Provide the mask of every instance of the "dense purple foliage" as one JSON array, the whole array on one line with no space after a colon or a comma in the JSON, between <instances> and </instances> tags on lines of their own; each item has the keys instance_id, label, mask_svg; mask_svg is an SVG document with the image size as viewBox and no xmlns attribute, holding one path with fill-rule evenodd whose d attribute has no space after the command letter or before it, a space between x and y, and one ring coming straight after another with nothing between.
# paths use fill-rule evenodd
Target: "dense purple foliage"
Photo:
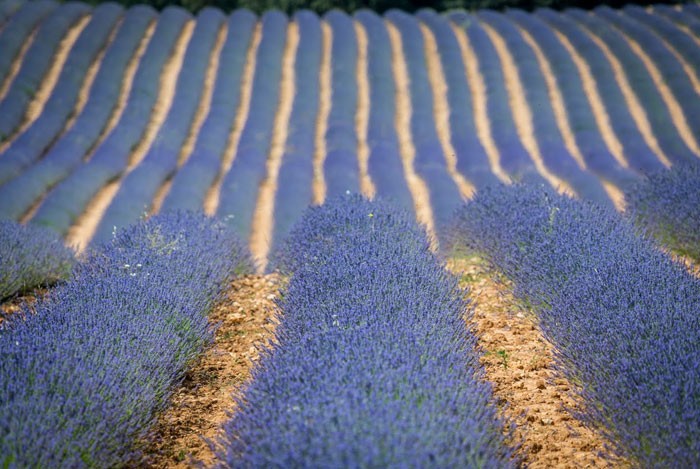
<instances>
[{"instance_id":1,"label":"dense purple foliage","mask_svg":"<svg viewBox=\"0 0 700 469\"><path fill-rule=\"evenodd\" d=\"M37 226L23 226L16 222L8 220L0 220L0 300L20 292L24 292L37 287L50 285L58 281L68 278L75 260L74 253L64 245L62 239L53 231Z\"/></svg>"},{"instance_id":2,"label":"dense purple foliage","mask_svg":"<svg viewBox=\"0 0 700 469\"><path fill-rule=\"evenodd\" d=\"M653 173L630 189L626 194L627 211L636 224L647 231L661 243L679 254L691 257L700 262L700 164L678 165L669 170L664 170Z\"/></svg>"},{"instance_id":3,"label":"dense purple foliage","mask_svg":"<svg viewBox=\"0 0 700 469\"><path fill-rule=\"evenodd\" d=\"M276 331L276 346L263 350L260 363L253 371L253 378L238 401L238 411L226 425L217 454L223 467L511 467L512 450L506 445L502 424L490 402L490 386L482 378L474 336L468 331L463 316L468 309L457 286L456 279L449 275L429 250L425 235L410 216L380 202L369 202L357 196L349 196L309 209L290 235L277 263L293 273L281 304L282 320Z\"/></svg>"},{"instance_id":4,"label":"dense purple foliage","mask_svg":"<svg viewBox=\"0 0 700 469\"><path fill-rule=\"evenodd\" d=\"M641 467L698 467L700 459L700 281L657 249L616 213L559 195L548 189L536 186L499 186L482 191L458 213L453 229L456 243L486 255L514 284L516 294L534 307L544 334L555 346L558 367L571 382L576 384L586 408L580 418L600 428L610 440L614 450Z\"/></svg>"},{"instance_id":5,"label":"dense purple foliage","mask_svg":"<svg viewBox=\"0 0 700 469\"><path fill-rule=\"evenodd\" d=\"M18 315L4 324L0 333L0 467L111 467L123 464L130 458L132 440L147 429L155 412L166 404L171 386L182 377L186 367L212 335L206 315L235 271L248 265L246 251L223 223L187 212L174 212L147 220L116 234L113 240L90 253L84 262L75 267L73 278L35 306L35 315L25 308L26 321Z\"/></svg>"}]
</instances>

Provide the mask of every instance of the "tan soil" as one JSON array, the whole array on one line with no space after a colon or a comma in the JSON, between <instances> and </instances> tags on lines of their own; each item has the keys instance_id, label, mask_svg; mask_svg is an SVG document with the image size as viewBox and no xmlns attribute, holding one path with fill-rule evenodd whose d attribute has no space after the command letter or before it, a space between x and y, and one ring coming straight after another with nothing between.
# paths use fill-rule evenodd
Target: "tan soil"
<instances>
[{"instance_id":1,"label":"tan soil","mask_svg":"<svg viewBox=\"0 0 700 469\"><path fill-rule=\"evenodd\" d=\"M97 140L83 157L83 161L88 161L92 156L95 150L111 132L119 121L127 102L133 83L135 72L157 25L152 21L141 40L135 53L128 63L122 78L119 96L108 121ZM67 243L80 251L86 247L89 240L92 236L103 213L113 198L118 188L115 184L109 184L100 190L90 203L84 212L71 227L67 236ZM48 192L38 198L29 209L21 218L21 223L26 223L32 219L43 202Z\"/></svg>"},{"instance_id":2,"label":"tan soil","mask_svg":"<svg viewBox=\"0 0 700 469\"><path fill-rule=\"evenodd\" d=\"M156 27L156 21L152 20L145 32L134 54L127 64L127 65L121 80L121 86L117 102L112 111L107 123L96 141L84 156L84 161L88 161L94 153L95 149L99 147L106 137L110 134L121 118L133 85L135 74L142 57L144 54Z\"/></svg>"},{"instance_id":3,"label":"tan soil","mask_svg":"<svg viewBox=\"0 0 700 469\"><path fill-rule=\"evenodd\" d=\"M178 168L182 167L188 159L194 148L200 130L211 108L212 97L220 62L220 57L228 32L228 25L224 21L220 28L211 52L205 75L200 101L186 139L179 154L178 161Z\"/></svg>"},{"instance_id":4,"label":"tan soil","mask_svg":"<svg viewBox=\"0 0 700 469\"><path fill-rule=\"evenodd\" d=\"M116 195L125 176L131 172L143 159L154 140L167 115L173 101L178 76L182 66L185 51L194 27L194 21L190 20L185 25L175 45L173 53L166 63L160 77L159 93L152 111L151 116L140 142L131 152L126 170L115 179L102 188L89 203L84 211L69 230L66 240L67 244L74 246L76 250L81 251L86 248L93 236L105 211Z\"/></svg>"},{"instance_id":5,"label":"tan soil","mask_svg":"<svg viewBox=\"0 0 700 469\"><path fill-rule=\"evenodd\" d=\"M258 359L258 348L272 339L276 310L274 300L279 297L279 290L283 287L284 279L275 274L264 276L246 276L234 281L225 299L210 315L211 324L219 323L213 344L188 371L182 384L172 395L169 406L158 418L156 424L139 445L143 453L142 459L130 466L157 468L184 468L196 466L197 461L209 465L214 461L214 454L203 438L215 439L222 424L228 420L235 407L232 395L240 393L249 376L251 367Z\"/></svg>"},{"instance_id":6,"label":"tan soil","mask_svg":"<svg viewBox=\"0 0 700 469\"><path fill-rule=\"evenodd\" d=\"M509 290L488 267L484 261L476 257L466 259L450 260L447 265L449 270L461 277L461 287L469 289L469 298L475 306L473 321L479 344L484 353L481 361L486 373L486 379L492 383L495 397L504 417L516 423L515 438L523 443L518 452L525 468L566 468L625 467L620 461L611 462L602 457L604 440L573 417L565 408L576 408L576 402L571 395L571 385L553 370L552 346L542 337L530 312L520 309Z\"/></svg>"},{"instance_id":7,"label":"tan soil","mask_svg":"<svg viewBox=\"0 0 700 469\"><path fill-rule=\"evenodd\" d=\"M700 46L700 38L698 38L688 26L679 23L673 22L673 25L677 28L684 32L692 40L699 46ZM649 11L654 13L654 10L652 6Z\"/></svg>"},{"instance_id":8,"label":"tan soil","mask_svg":"<svg viewBox=\"0 0 700 469\"><path fill-rule=\"evenodd\" d=\"M0 326L4 320L14 315L19 313L23 304L28 304L30 307L36 303L38 299L48 294L49 290L47 289L36 289L31 292L12 298L0 303ZM34 313L33 308L29 309Z\"/></svg>"},{"instance_id":9,"label":"tan soil","mask_svg":"<svg viewBox=\"0 0 700 469\"><path fill-rule=\"evenodd\" d=\"M450 106L448 100L448 88L442 67L439 52L435 38L431 30L425 24L419 23L424 42L426 68L431 87L433 99L433 111L436 129L445 158L449 174L457 186L462 197L466 199L471 198L476 190L473 184L457 171L457 159L456 152L452 144L452 140L450 124Z\"/></svg>"},{"instance_id":10,"label":"tan soil","mask_svg":"<svg viewBox=\"0 0 700 469\"><path fill-rule=\"evenodd\" d=\"M0 153L4 152L16 137L25 131L41 114L54 89L70 51L83 30L90 21L90 15L85 15L74 24L68 31L61 41L53 57L53 61L50 66L29 103L21 125L10 135L5 138L0 145ZM18 58L23 58L22 53Z\"/></svg>"},{"instance_id":11,"label":"tan soil","mask_svg":"<svg viewBox=\"0 0 700 469\"><path fill-rule=\"evenodd\" d=\"M645 109L632 89L627 76L622 65L604 41L583 25L580 25L581 30L591 38L601 50L612 67L616 81L621 90L628 108L646 144L654 153L662 164L667 167L671 167L671 162L660 147L649 123Z\"/></svg>"},{"instance_id":12,"label":"tan soil","mask_svg":"<svg viewBox=\"0 0 700 469\"><path fill-rule=\"evenodd\" d=\"M584 92L591 106L597 127L608 149L615 158L618 163L624 168L629 168L629 163L624 153L623 146L618 137L613 130L608 113L607 113L604 101L601 96L595 79L588 64L565 35L558 31L553 29L558 39L566 49L570 55L577 69L582 82Z\"/></svg>"},{"instance_id":13,"label":"tan soil","mask_svg":"<svg viewBox=\"0 0 700 469\"><path fill-rule=\"evenodd\" d=\"M410 80L405 61L401 36L399 32L391 22L385 21L392 49L392 66L395 84L395 98L396 102L395 117L395 126L399 143L399 151L402 161L404 172L404 176L413 199L417 219L426 229L433 248L437 250L437 238L429 191L426 184L414 170L415 148L412 138L411 127L412 106L410 88Z\"/></svg>"},{"instance_id":14,"label":"tan soil","mask_svg":"<svg viewBox=\"0 0 700 469\"><path fill-rule=\"evenodd\" d=\"M177 169L181 168L189 158L193 150L202 126L211 108L214 85L216 80L216 76L219 66L220 56L228 31L228 25L224 22L221 26L212 49L204 80L200 101L196 111L186 139L182 147L178 156ZM169 192L172 185L174 174L170 174L158 190L151 204L149 211L149 216L159 212L165 199Z\"/></svg>"},{"instance_id":15,"label":"tan soil","mask_svg":"<svg viewBox=\"0 0 700 469\"><path fill-rule=\"evenodd\" d=\"M35 40L38 28L35 28L28 36L10 65L8 72L0 86L0 100L4 98L9 91L10 87L19 71L28 50Z\"/></svg>"},{"instance_id":16,"label":"tan soil","mask_svg":"<svg viewBox=\"0 0 700 469\"><path fill-rule=\"evenodd\" d=\"M163 202L169 193L173 183L174 174L170 174L166 179L161 185L158 189L154 196L152 201L150 207L147 212L149 216L159 213L162 207Z\"/></svg>"},{"instance_id":17,"label":"tan soil","mask_svg":"<svg viewBox=\"0 0 700 469\"><path fill-rule=\"evenodd\" d=\"M561 134L566 147L568 151L582 170L588 170L584 157L580 150L576 141L564 100L555 74L548 59L547 59L539 45L535 40L530 33L518 26L518 29L525 41L531 48L535 54L541 71L545 79L549 98L552 105L557 126ZM618 210L623 210L624 204L624 194L622 190L610 182L601 179L601 182L609 197Z\"/></svg>"},{"instance_id":18,"label":"tan soil","mask_svg":"<svg viewBox=\"0 0 700 469\"><path fill-rule=\"evenodd\" d=\"M480 69L478 58L469 41L466 32L452 23L451 25L460 48L462 59L465 69L465 73L472 100L474 121L478 138L488 157L492 171L500 181L507 183L511 182L510 178L500 165L500 153L495 143L491 129L491 123L487 109L487 91L485 81Z\"/></svg>"},{"instance_id":19,"label":"tan soil","mask_svg":"<svg viewBox=\"0 0 700 469\"><path fill-rule=\"evenodd\" d=\"M224 178L232 166L243 129L245 125L249 112L256 65L256 57L262 34L260 21L258 22L253 31L246 57L246 61L240 84L240 99L239 104L222 159L220 169L214 181L206 194L204 204L204 210L207 215L215 215L219 204L221 187Z\"/></svg>"},{"instance_id":20,"label":"tan soil","mask_svg":"<svg viewBox=\"0 0 700 469\"><path fill-rule=\"evenodd\" d=\"M363 26L358 22L354 20L354 27L357 39L358 51L356 70L356 76L358 91L356 117L355 117L357 140L358 141L357 150L359 170L360 190L365 197L372 198L376 195L376 188L369 174L368 165L370 154L367 138L369 121L370 103L370 87L368 75L368 39Z\"/></svg>"},{"instance_id":21,"label":"tan soil","mask_svg":"<svg viewBox=\"0 0 700 469\"><path fill-rule=\"evenodd\" d=\"M295 61L299 40L298 23L290 22L288 26L285 48L282 59L282 64L279 101L273 127L272 139L267 160L267 174L259 189L255 211L253 217L249 242L251 252L260 273L264 272L268 262L268 255L270 250L274 223L275 194L277 190L277 182L287 139L289 122L293 106L295 94Z\"/></svg>"},{"instance_id":22,"label":"tan soil","mask_svg":"<svg viewBox=\"0 0 700 469\"><path fill-rule=\"evenodd\" d=\"M82 112L89 98L91 90L106 53L113 43L116 36L123 23L123 18L119 18L116 22L110 34L105 43L98 53L93 62L89 67L82 82L77 98L75 106L64 126L58 138L67 132L74 124L78 117Z\"/></svg>"},{"instance_id":23,"label":"tan soil","mask_svg":"<svg viewBox=\"0 0 700 469\"><path fill-rule=\"evenodd\" d=\"M485 23L481 24L493 44L500 59L510 106L518 135L529 154L539 174L553 187L561 192L576 196L576 193L567 182L559 178L548 170L544 162L539 145L534 132L532 110L527 102L525 89L520 79L517 62L511 53L504 39L489 25Z\"/></svg>"},{"instance_id":24,"label":"tan soil","mask_svg":"<svg viewBox=\"0 0 700 469\"><path fill-rule=\"evenodd\" d=\"M333 36L331 27L324 21L321 22L322 40L322 53L320 65L319 84L319 105L316 122L315 135L315 144L313 162L313 204L322 204L326 197L326 193L327 189L324 174L324 164L327 152L326 141L326 136L328 125L328 119L331 109L332 80L331 61Z\"/></svg>"},{"instance_id":25,"label":"tan soil","mask_svg":"<svg viewBox=\"0 0 700 469\"><path fill-rule=\"evenodd\" d=\"M655 39L660 41L665 47L676 59L680 64L691 83L695 92L700 95L700 79L694 68L691 65L676 48L673 44L667 41L665 37L657 33L653 30L650 31L655 35ZM700 47L700 41L696 38L696 42Z\"/></svg>"},{"instance_id":26,"label":"tan soil","mask_svg":"<svg viewBox=\"0 0 700 469\"><path fill-rule=\"evenodd\" d=\"M112 181L101 188L88 204L83 212L69 229L66 239L66 244L74 248L76 251L81 252L87 247L95 232L99 223L108 207L115 196L119 188L119 181Z\"/></svg>"},{"instance_id":27,"label":"tan soil","mask_svg":"<svg viewBox=\"0 0 700 469\"><path fill-rule=\"evenodd\" d=\"M141 139L130 155L125 175L134 169L143 159L152 145L169 112L174 100L178 78L182 67L187 46L192 36L195 24L195 20L189 20L182 29L169 58L162 69L159 81L158 96L151 111L151 115Z\"/></svg>"},{"instance_id":28,"label":"tan soil","mask_svg":"<svg viewBox=\"0 0 700 469\"><path fill-rule=\"evenodd\" d=\"M685 114L679 103L666 83L660 71L654 62L644 50L639 43L620 30L616 30L625 40L629 44L635 55L641 59L646 69L649 73L654 83L669 111L672 121L683 141L696 156L700 156L700 148L692 130L688 124Z\"/></svg>"},{"instance_id":29,"label":"tan soil","mask_svg":"<svg viewBox=\"0 0 700 469\"><path fill-rule=\"evenodd\" d=\"M562 94L558 84L556 75L552 69L551 64L538 44L529 32L518 26L515 26L525 41L533 51L536 57L541 72L542 72L547 88L548 96L552 106L556 123L567 149L582 170L587 170L587 166L584 158L576 142Z\"/></svg>"}]
</instances>

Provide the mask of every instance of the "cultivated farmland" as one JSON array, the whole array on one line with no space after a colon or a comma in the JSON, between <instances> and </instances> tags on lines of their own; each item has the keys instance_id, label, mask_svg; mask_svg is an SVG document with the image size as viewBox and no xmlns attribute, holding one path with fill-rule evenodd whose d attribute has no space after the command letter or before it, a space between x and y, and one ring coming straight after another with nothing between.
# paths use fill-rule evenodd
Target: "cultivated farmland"
<instances>
[{"instance_id":1,"label":"cultivated farmland","mask_svg":"<svg viewBox=\"0 0 700 469\"><path fill-rule=\"evenodd\" d=\"M551 10L436 14L428 9L413 15L391 10L382 17L368 10L349 15L334 10L321 18L304 10L289 18L274 10L257 17L244 10L229 15L207 8L195 16L173 7L158 14L144 5L126 10L110 3L92 9L76 2L64 5L42 1L29 3L3 2L0 67L0 210L3 217L50 227L78 246L110 238L112 231L162 209L201 209L227 218L263 263L307 205L347 191L391 198L414 214L434 234L464 197L496 181L538 181L599 204L622 206L622 193L644 173L699 158L700 100L700 52L696 8L691 6L555 12Z\"/></svg>"},{"instance_id":2,"label":"cultivated farmland","mask_svg":"<svg viewBox=\"0 0 700 469\"><path fill-rule=\"evenodd\" d=\"M417 11L297 13L203 10L194 15L182 9L72 2L0 0L0 216L4 242L0 297L69 279L35 306L18 306L22 319L0 323L0 350L13 357L0 370L15 381L0 400L0 448L11 448L20 460L0 458L6 464L118 465L130 460L133 439L155 465L185 464L192 447L167 426L179 417L161 412L178 399L203 413L195 392L211 384L184 373L212 338L239 364L221 388L238 399L217 403L216 426L191 430L212 438L221 423L217 452L220 464L256 466L400 464L487 467L524 462L535 467L607 464L595 454L606 451L615 464L645 467L700 464L694 425L700 404L697 370L679 385L674 378L698 365L697 280L620 217L626 206L667 249L697 259L696 211L678 200L697 200L697 166L700 155L700 7L695 5L526 11ZM56 439L39 439L44 427L22 425L45 412L44 404L74 410L55 415ZM105 376L83 370L115 365L114 387L92 386ZM137 340L164 356L152 363L147 349L133 351L133 368L120 366ZM125 311L124 321L95 322L89 312L110 316L112 302ZM434 254L445 256L465 291L444 270ZM224 369L226 357L206 355L208 369ZM22 439L62 451L54 460ZM53 350L62 350L70 360L51 368ZM221 288L235 279L234 290L249 291L247 300ZM569 409L562 409L562 394L578 396ZM61 404L53 397L67 389L77 392ZM663 191L677 181L682 187L675 198ZM166 433L177 443L154 450ZM76 259L54 236L84 254ZM35 353L13 351L21 343L31 343ZM518 350L545 344L521 360ZM216 335L205 318L224 322ZM261 354L257 347L271 337L274 345ZM516 296L493 312L505 292ZM276 333L260 325L273 315ZM269 277L241 276L253 268ZM193 238L188 226L201 230L202 240ZM213 451L194 455L212 463ZM186 375L184 391L170 392ZM627 398L640 391L643 406ZM40 341L41 330L51 331L51 340ZM66 342L86 344L84 354ZM114 343L92 340L114 334ZM656 401L670 391L665 408ZM222 410L239 408L230 420ZM650 342L636 343L630 331ZM253 303L256 288L266 295ZM141 272L146 257L156 260ZM548 402L528 397L541 392Z\"/></svg>"}]
</instances>

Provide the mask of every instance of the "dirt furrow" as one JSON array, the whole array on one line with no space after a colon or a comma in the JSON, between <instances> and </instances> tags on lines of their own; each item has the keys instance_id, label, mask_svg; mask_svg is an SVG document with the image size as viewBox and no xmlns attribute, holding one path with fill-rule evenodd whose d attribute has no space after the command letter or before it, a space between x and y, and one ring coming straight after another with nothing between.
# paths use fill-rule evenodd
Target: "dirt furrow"
<instances>
[{"instance_id":1,"label":"dirt furrow","mask_svg":"<svg viewBox=\"0 0 700 469\"><path fill-rule=\"evenodd\" d=\"M228 25L224 22L220 28L213 47L205 75L200 101L196 111L187 137L178 156L178 168L182 167L188 159L194 148L200 130L211 108L213 92L220 60L220 56L228 33Z\"/></svg>"},{"instance_id":2,"label":"dirt furrow","mask_svg":"<svg viewBox=\"0 0 700 469\"><path fill-rule=\"evenodd\" d=\"M473 184L457 171L457 155L452 143L452 139L450 123L450 106L447 95L448 87L440 59L440 55L435 38L431 30L424 23L419 24L424 41L426 65L433 98L433 111L438 137L445 156L447 169L451 177L457 186L463 198L471 198L476 189Z\"/></svg>"},{"instance_id":3,"label":"dirt furrow","mask_svg":"<svg viewBox=\"0 0 700 469\"><path fill-rule=\"evenodd\" d=\"M109 183L98 192L70 229L66 238L67 242L82 251L89 244L104 213L118 191L125 176L131 172L141 161L146 154L166 118L174 98L177 81L183 62L186 49L194 29L194 20L189 20L183 28L170 57L164 66L160 76L159 93L151 113L150 119L139 143L131 152L126 168L115 181Z\"/></svg>"},{"instance_id":4,"label":"dirt furrow","mask_svg":"<svg viewBox=\"0 0 700 469\"><path fill-rule=\"evenodd\" d=\"M241 135L250 110L250 104L256 65L256 57L262 34L260 21L258 22L254 29L246 57L246 61L240 87L241 93L239 105L236 111L236 115L226 146L222 159L219 171L214 181L206 194L204 204L204 210L207 215L215 215L219 204L221 187L224 178L232 166L238 146Z\"/></svg>"},{"instance_id":5,"label":"dirt furrow","mask_svg":"<svg viewBox=\"0 0 700 469\"><path fill-rule=\"evenodd\" d=\"M130 155L126 173L132 171L144 158L155 139L166 118L174 100L178 78L182 67L186 50L194 30L195 20L190 19L184 26L175 45L171 56L166 63L161 73L159 87L159 94L152 110L150 119L140 141Z\"/></svg>"},{"instance_id":6,"label":"dirt furrow","mask_svg":"<svg viewBox=\"0 0 700 469\"><path fill-rule=\"evenodd\" d=\"M99 223L108 207L115 196L119 188L119 181L111 181L101 188L90 201L79 217L75 221L68 231L66 238L66 244L72 247L79 253L83 251L87 247L95 232Z\"/></svg>"},{"instance_id":7,"label":"dirt furrow","mask_svg":"<svg viewBox=\"0 0 700 469\"><path fill-rule=\"evenodd\" d=\"M259 272L264 272L267 266L274 224L274 216L275 194L277 190L277 181L287 139L289 122L295 97L295 60L299 42L298 23L290 22L287 29L286 45L282 59L282 65L279 100L274 122L273 132L267 161L266 176L259 189L255 210L253 217L249 242L252 254Z\"/></svg>"},{"instance_id":8,"label":"dirt furrow","mask_svg":"<svg viewBox=\"0 0 700 469\"><path fill-rule=\"evenodd\" d=\"M38 31L38 27L37 25L28 36L26 41L24 42L16 56L13 60L5 77L0 86L0 100L4 99L21 67L28 50L34 43Z\"/></svg>"},{"instance_id":9,"label":"dirt furrow","mask_svg":"<svg viewBox=\"0 0 700 469\"><path fill-rule=\"evenodd\" d=\"M598 89L597 83L588 64L581 56L566 36L560 32L553 29L558 39L566 49L570 55L578 71L579 76L582 82L584 92L591 106L598 130L608 149L615 158L618 163L624 168L630 168L629 163L624 153L623 146L613 129L603 100Z\"/></svg>"},{"instance_id":10,"label":"dirt furrow","mask_svg":"<svg viewBox=\"0 0 700 469\"><path fill-rule=\"evenodd\" d=\"M534 131L532 111L526 99L526 92L520 79L516 61L503 38L489 24L481 23L494 46L500 59L506 87L509 97L509 101L518 134L524 146L528 152L538 172L550 185L558 190L574 195L575 192L566 181L561 179L549 171L544 162Z\"/></svg>"},{"instance_id":11,"label":"dirt furrow","mask_svg":"<svg viewBox=\"0 0 700 469\"><path fill-rule=\"evenodd\" d=\"M435 225L430 199L430 195L427 185L414 170L415 148L412 138L411 125L412 105L408 71L405 62L402 41L400 33L392 23L385 21L392 49L392 68L396 87L395 96L396 103L395 116L395 125L399 143L399 151L407 184L413 200L417 218L420 224L425 226L433 248L437 248L437 241Z\"/></svg>"},{"instance_id":12,"label":"dirt furrow","mask_svg":"<svg viewBox=\"0 0 700 469\"><path fill-rule=\"evenodd\" d=\"M568 151L582 170L588 170L584 157L577 143L569 118L566 105L555 74L549 61L539 45L529 32L518 26L518 29L525 41L531 48L535 54L541 71L545 79L549 97L554 113L556 123ZM624 208L624 194L622 190L613 184L601 178L601 183L609 197L613 202L616 208L621 212Z\"/></svg>"},{"instance_id":13,"label":"dirt furrow","mask_svg":"<svg viewBox=\"0 0 700 469\"><path fill-rule=\"evenodd\" d=\"M529 32L518 26L516 26L526 43L530 46L534 53L546 83L549 99L552 104L555 120L564 142L567 149L581 169L587 170L585 159L576 142L562 94L558 84L556 76L548 60L539 45Z\"/></svg>"},{"instance_id":14,"label":"dirt furrow","mask_svg":"<svg viewBox=\"0 0 700 469\"><path fill-rule=\"evenodd\" d=\"M220 305L215 308L209 316L210 323L217 326L213 344L188 371L183 382L172 394L168 408L159 415L155 424L148 434L139 444L142 455L140 459L132 462L129 466L155 468L192 468L199 464L210 465L214 462L214 454L205 439L214 440L235 407L233 396L239 395L250 375L251 368L258 359L260 347L272 340L276 314L275 300L279 295L284 280L274 273L266 276L248 276L235 280Z\"/></svg>"},{"instance_id":15,"label":"dirt furrow","mask_svg":"<svg viewBox=\"0 0 700 469\"><path fill-rule=\"evenodd\" d=\"M154 33L156 26L156 21L151 21L133 56L128 63L120 82L121 86L116 105L112 110L108 121L98 138L92 146L84 156L84 161L88 161L93 155L95 151L102 143L117 125L120 120L126 105L133 86L134 78L140 62Z\"/></svg>"},{"instance_id":16,"label":"dirt furrow","mask_svg":"<svg viewBox=\"0 0 700 469\"><path fill-rule=\"evenodd\" d=\"M358 48L358 53L356 71L356 77L358 89L356 118L355 119L357 139L357 149L360 184L360 188L363 195L369 198L373 198L376 193L376 189L370 176L368 166L370 151L367 139L368 131L370 107L370 86L368 76L368 40L366 32L360 22L354 21L354 26L357 38Z\"/></svg>"},{"instance_id":17,"label":"dirt furrow","mask_svg":"<svg viewBox=\"0 0 700 469\"><path fill-rule=\"evenodd\" d=\"M116 36L124 21L122 17L117 21L112 30L104 45L98 53L93 62L88 69L81 85L74 108L64 126L62 130L56 138L56 140L60 139L67 131L71 129L78 117L82 112L90 96L90 93L97 74L101 66L106 53L112 45Z\"/></svg>"},{"instance_id":18,"label":"dirt furrow","mask_svg":"<svg viewBox=\"0 0 700 469\"><path fill-rule=\"evenodd\" d=\"M622 65L604 41L581 24L581 29L593 40L603 53L611 66L617 83L621 90L628 108L645 142L663 165L667 167L671 167L671 162L660 147L656 137L653 132L645 111L644 107L641 103L632 89L626 74Z\"/></svg>"},{"instance_id":19,"label":"dirt furrow","mask_svg":"<svg viewBox=\"0 0 700 469\"><path fill-rule=\"evenodd\" d=\"M219 66L220 56L228 31L227 23L223 23L219 31L213 47L211 53L204 80L202 92L199 103L189 130L188 135L178 155L177 169L181 168L189 158L194 148L200 130L210 110L212 101L213 91L217 73ZM149 210L149 214L151 215L159 212L163 202L169 191L172 184L173 173L163 183L154 197Z\"/></svg>"},{"instance_id":20,"label":"dirt furrow","mask_svg":"<svg viewBox=\"0 0 700 469\"><path fill-rule=\"evenodd\" d=\"M691 83L695 92L700 95L700 79L694 68L691 65L676 48L671 42L667 41L665 37L652 30L651 31L655 36L656 40L660 41L665 47L674 57L680 64ZM696 43L700 46L700 41L696 39Z\"/></svg>"},{"instance_id":21,"label":"dirt furrow","mask_svg":"<svg viewBox=\"0 0 700 469\"><path fill-rule=\"evenodd\" d=\"M327 150L326 141L326 134L328 126L328 119L331 108L332 82L331 62L332 44L333 39L332 28L324 21L321 22L322 40L322 52L320 65L319 82L319 107L316 121L315 134L315 144L313 162L313 204L322 204L326 197L326 192L327 188L324 175L324 164L326 157Z\"/></svg>"},{"instance_id":22,"label":"dirt furrow","mask_svg":"<svg viewBox=\"0 0 700 469\"><path fill-rule=\"evenodd\" d=\"M491 129L491 123L488 113L487 101L488 97L487 90L484 78L479 69L479 61L464 31L453 24L452 28L459 45L468 85L472 97L474 120L478 138L488 157L491 169L498 179L505 183L510 183L510 178L500 165L500 153L496 145Z\"/></svg>"},{"instance_id":23,"label":"dirt furrow","mask_svg":"<svg viewBox=\"0 0 700 469\"><path fill-rule=\"evenodd\" d=\"M671 119L681 138L688 147L695 155L700 157L700 148L693 132L688 123L684 112L681 106L666 83L659 69L651 58L644 50L640 44L622 31L618 30L619 33L630 46L635 55L643 62L645 68L650 75L654 83L671 115Z\"/></svg>"},{"instance_id":24,"label":"dirt furrow","mask_svg":"<svg viewBox=\"0 0 700 469\"><path fill-rule=\"evenodd\" d=\"M485 378L492 383L496 401L505 418L515 423L515 437L523 442L517 454L522 458L523 466L530 468L574 468L613 467L612 463L602 457L603 439L575 418L569 409L577 408L577 404L571 393L572 385L554 370L552 347L543 337L531 312L521 309L507 287L497 280L497 275L478 257L448 261L448 269L462 278L460 285L469 291L469 299L474 306L474 315L468 325L474 329L483 354L481 362L485 370ZM617 461L614 467L621 467Z\"/></svg>"},{"instance_id":25,"label":"dirt furrow","mask_svg":"<svg viewBox=\"0 0 700 469\"><path fill-rule=\"evenodd\" d=\"M83 30L91 20L90 15L85 15L71 27L61 41L56 52L53 57L51 64L28 105L22 124L10 135L5 138L0 145L0 153L4 152L11 144L15 138L24 132L41 114L55 87L65 63L72 48ZM21 52L19 55L24 56Z\"/></svg>"}]
</instances>

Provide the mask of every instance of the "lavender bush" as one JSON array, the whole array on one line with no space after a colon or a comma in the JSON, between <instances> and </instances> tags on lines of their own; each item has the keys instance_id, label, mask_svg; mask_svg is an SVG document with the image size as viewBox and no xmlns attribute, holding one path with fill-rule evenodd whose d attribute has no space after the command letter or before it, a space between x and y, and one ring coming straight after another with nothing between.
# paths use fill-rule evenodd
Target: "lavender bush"
<instances>
[{"instance_id":1,"label":"lavender bush","mask_svg":"<svg viewBox=\"0 0 700 469\"><path fill-rule=\"evenodd\" d=\"M423 232L407 215L381 202L368 202L356 195L328 201L324 206L309 209L291 233L286 244L277 257L277 265L293 274L280 306L284 316L276 331L274 347L263 350L251 381L238 401L238 410L219 439L218 455L221 467L512 467L512 449L507 446L502 424L490 402L491 388L482 378L474 336L466 328L463 316L468 309L455 281L430 252Z\"/></svg>"},{"instance_id":2,"label":"lavender bush","mask_svg":"<svg viewBox=\"0 0 700 469\"><path fill-rule=\"evenodd\" d=\"M700 164L675 165L672 169L655 172L634 186L626 193L627 211L634 223L646 230L661 243L681 255L690 257L700 262Z\"/></svg>"},{"instance_id":3,"label":"lavender bush","mask_svg":"<svg viewBox=\"0 0 700 469\"><path fill-rule=\"evenodd\" d=\"M206 316L223 287L239 269L247 266L247 255L242 246L223 224L200 215L178 212L151 218L117 234L112 241L98 248L76 267L72 279L36 305L34 314L6 321L0 332L0 467L110 467L122 465L132 457L131 443L149 427L155 413L166 405L171 386L182 378L185 368L212 336Z\"/></svg>"},{"instance_id":4,"label":"lavender bush","mask_svg":"<svg viewBox=\"0 0 700 469\"><path fill-rule=\"evenodd\" d=\"M10 220L0 220L0 300L38 287L51 285L57 282L68 278L75 260L73 251L65 246L61 238L54 232L44 228L30 225L24 226Z\"/></svg>"},{"instance_id":5,"label":"lavender bush","mask_svg":"<svg viewBox=\"0 0 700 469\"><path fill-rule=\"evenodd\" d=\"M621 455L639 467L697 467L700 460L700 281L657 249L616 213L562 196L540 186L498 186L482 191L459 211L453 226L453 247L465 247L485 254L514 284L517 296L531 304L536 311L543 333L554 346L557 367L578 389L586 410L579 415L585 422L601 429L611 442L613 454Z\"/></svg>"}]
</instances>

